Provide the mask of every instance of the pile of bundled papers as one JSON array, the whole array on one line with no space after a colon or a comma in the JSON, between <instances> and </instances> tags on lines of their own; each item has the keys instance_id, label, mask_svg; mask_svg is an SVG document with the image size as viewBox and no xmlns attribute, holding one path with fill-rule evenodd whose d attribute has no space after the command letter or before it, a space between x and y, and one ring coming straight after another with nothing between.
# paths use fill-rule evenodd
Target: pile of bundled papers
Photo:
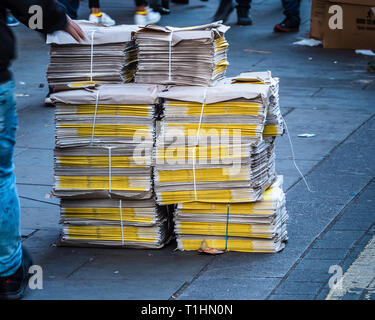
<instances>
[{"instance_id":1,"label":"pile of bundled papers","mask_svg":"<svg viewBox=\"0 0 375 320\"><path fill-rule=\"evenodd\" d=\"M286 212L285 203L285 196L282 190L282 176L278 176L271 188L264 192L261 200L253 203L233 203L229 204L219 203L192 202L179 204L175 216L175 232L177 236L178 249L183 250L198 250L212 252L213 248L215 252L228 251L261 252L277 252L284 248L287 235L285 223L288 217Z\"/></svg>"},{"instance_id":2,"label":"pile of bundled papers","mask_svg":"<svg viewBox=\"0 0 375 320\"><path fill-rule=\"evenodd\" d=\"M171 215L167 213L166 208L158 206L152 198L152 152L155 134L156 105L158 101L157 85L115 84L113 85L101 85L94 89L79 89L54 93L51 98L56 104L55 122L56 126L56 144L54 160L55 180L53 192L55 196L65 199L61 202L61 222L63 226L62 244L128 246L155 248L162 246L170 237L171 232L170 221Z\"/></svg>"},{"instance_id":3,"label":"pile of bundled papers","mask_svg":"<svg viewBox=\"0 0 375 320\"><path fill-rule=\"evenodd\" d=\"M87 245L120 246L146 248L160 248L170 239L173 229L170 217L174 208L170 206L158 206L153 199L143 200L101 199L82 199L80 200L61 200L61 222L63 225L63 234L61 239L61 243L73 245Z\"/></svg>"},{"instance_id":4,"label":"pile of bundled papers","mask_svg":"<svg viewBox=\"0 0 375 320\"><path fill-rule=\"evenodd\" d=\"M118 83L129 82L133 79L136 68L137 56L137 48L133 37L138 27L131 25L121 25L109 27L87 22L89 21L77 21L86 36L86 40L79 43L67 33L63 31L59 31L47 36L47 43L51 44L50 53L50 63L47 70L47 79L49 84L55 91L74 88L84 86L91 83Z\"/></svg>"},{"instance_id":5,"label":"pile of bundled papers","mask_svg":"<svg viewBox=\"0 0 375 320\"><path fill-rule=\"evenodd\" d=\"M61 147L109 144L124 145L139 144L142 139L143 144L148 144L152 145L154 140L154 128L155 106L158 100L157 93L157 86L153 85L143 85L129 84L127 85L115 84L113 85L103 85L94 90L80 89L59 92L54 94L52 98L56 106L55 118L56 132L56 146Z\"/></svg>"},{"instance_id":6,"label":"pile of bundled papers","mask_svg":"<svg viewBox=\"0 0 375 320\"><path fill-rule=\"evenodd\" d=\"M142 28L136 34L136 41L139 48L138 66L134 82L141 83L173 84L176 85L188 85L192 86L196 85L205 86L214 84L223 78L228 64L227 59L227 50L228 44L225 39L224 34L230 28L217 22L211 24L194 27L183 28L163 27L153 25Z\"/></svg>"},{"instance_id":7,"label":"pile of bundled papers","mask_svg":"<svg viewBox=\"0 0 375 320\"><path fill-rule=\"evenodd\" d=\"M280 109L279 100L279 78L272 78L270 70L265 72L253 72L241 73L239 76L231 78L231 83L244 84L260 84L269 86L270 90L269 102L269 106L267 114L265 127L263 133L264 136L281 136L284 132L284 124Z\"/></svg>"},{"instance_id":8,"label":"pile of bundled papers","mask_svg":"<svg viewBox=\"0 0 375 320\"><path fill-rule=\"evenodd\" d=\"M181 203L195 201L226 203L256 201L275 178L274 137L263 138L263 132L269 101L269 87L262 85L238 85L234 84L211 87L173 87L159 94L164 100L164 116L156 143L155 193L160 204Z\"/></svg>"}]
</instances>

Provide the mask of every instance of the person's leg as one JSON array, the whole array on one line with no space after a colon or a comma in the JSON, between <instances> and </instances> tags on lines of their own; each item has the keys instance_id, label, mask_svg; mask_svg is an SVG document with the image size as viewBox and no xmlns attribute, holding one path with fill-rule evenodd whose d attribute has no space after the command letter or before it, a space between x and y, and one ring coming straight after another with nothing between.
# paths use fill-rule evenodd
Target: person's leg
<instances>
[{"instance_id":1,"label":"person's leg","mask_svg":"<svg viewBox=\"0 0 375 320\"><path fill-rule=\"evenodd\" d=\"M236 0L237 4L237 13L238 19L237 24L242 25L252 25L252 20L249 14L249 12L251 5L251 0Z\"/></svg>"},{"instance_id":2,"label":"person's leg","mask_svg":"<svg viewBox=\"0 0 375 320\"><path fill-rule=\"evenodd\" d=\"M100 5L100 1L98 0L89 0L89 8L90 10L89 21L106 25L107 26L111 26L115 25L115 20L114 20L107 14L101 11Z\"/></svg>"},{"instance_id":3,"label":"person's leg","mask_svg":"<svg viewBox=\"0 0 375 320\"><path fill-rule=\"evenodd\" d=\"M286 17L293 18L300 20L300 0L282 0L282 4L284 9L284 14Z\"/></svg>"},{"instance_id":4,"label":"person's leg","mask_svg":"<svg viewBox=\"0 0 375 320\"><path fill-rule=\"evenodd\" d=\"M225 23L229 17L229 16L234 9L233 1L231 0L221 0L219 5L212 20L213 20L213 22L221 20Z\"/></svg>"},{"instance_id":5,"label":"person's leg","mask_svg":"<svg viewBox=\"0 0 375 320\"><path fill-rule=\"evenodd\" d=\"M14 170L13 157L16 135L17 123L17 119L14 96L14 87L13 80L0 85L0 277L6 277L15 273L21 264L22 257L20 227L20 206L16 188Z\"/></svg>"},{"instance_id":6,"label":"person's leg","mask_svg":"<svg viewBox=\"0 0 375 320\"><path fill-rule=\"evenodd\" d=\"M78 11L80 3L80 0L58 0L58 2L65 10L69 17L73 19L77 19L78 15Z\"/></svg>"},{"instance_id":7,"label":"person's leg","mask_svg":"<svg viewBox=\"0 0 375 320\"><path fill-rule=\"evenodd\" d=\"M275 25L274 30L276 32L296 32L299 30L300 20L300 0L282 0L283 8L284 6L284 11L285 19L280 23Z\"/></svg>"},{"instance_id":8,"label":"person's leg","mask_svg":"<svg viewBox=\"0 0 375 320\"><path fill-rule=\"evenodd\" d=\"M161 16L159 12L156 12L152 10L153 9L147 7L147 1L143 0L135 0L136 10L136 12L134 18L135 24L140 26L144 26L150 24L154 24L158 22L160 20Z\"/></svg>"}]
</instances>

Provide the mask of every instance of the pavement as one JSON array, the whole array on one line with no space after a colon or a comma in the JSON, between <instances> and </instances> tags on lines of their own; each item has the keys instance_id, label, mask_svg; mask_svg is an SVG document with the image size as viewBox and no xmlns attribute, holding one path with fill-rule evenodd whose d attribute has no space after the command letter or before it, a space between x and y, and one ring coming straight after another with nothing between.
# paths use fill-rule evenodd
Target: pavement
<instances>
[{"instance_id":1,"label":"pavement","mask_svg":"<svg viewBox=\"0 0 375 320\"><path fill-rule=\"evenodd\" d=\"M227 23L232 27L226 34L230 44L228 76L233 76L249 70L258 71L271 70L273 75L280 77L280 102L293 144L297 164L305 176L312 192L308 190L293 164L289 142L286 135L277 140L277 172L284 175L289 220L287 225L289 240L284 250L276 254L251 254L230 252L223 255L212 256L176 251L175 241L160 250L108 249L57 247L56 242L60 233L58 200L48 196L53 185L54 109L44 107L43 103L47 90L45 72L48 61L48 48L40 35L22 26L13 28L18 40L18 57L12 68L15 77L19 123L15 156L17 183L22 209L21 223L23 242L43 271L43 289L29 290L26 299L267 299L375 299L375 279L374 257L375 249L375 163L372 158L375 153L375 75L365 72L371 57L355 54L354 50L338 50L292 45L295 41L308 37L311 1L302 1L302 27L296 34L273 34L273 25L283 19L280 0L257 0L253 3L252 14L255 25L247 27L237 25L234 12ZM204 2L193 0L188 6L171 5L172 14L161 19L161 25L184 26L206 24L216 9L217 1ZM134 7L131 1L102 0L104 10L120 23L131 24ZM88 14L86 3L82 1L80 17L86 19ZM301 133L314 133L313 138L299 138Z\"/></svg>"}]
</instances>

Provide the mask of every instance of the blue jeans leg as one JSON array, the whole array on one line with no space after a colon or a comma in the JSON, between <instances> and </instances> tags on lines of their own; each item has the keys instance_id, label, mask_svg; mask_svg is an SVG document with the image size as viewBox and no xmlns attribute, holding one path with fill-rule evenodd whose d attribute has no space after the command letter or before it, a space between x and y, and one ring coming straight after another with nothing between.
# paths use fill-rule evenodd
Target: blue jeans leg
<instances>
[{"instance_id":1,"label":"blue jeans leg","mask_svg":"<svg viewBox=\"0 0 375 320\"><path fill-rule=\"evenodd\" d=\"M289 18L297 18L299 21L300 17L300 0L282 0L282 4L284 9L284 15Z\"/></svg>"},{"instance_id":2,"label":"blue jeans leg","mask_svg":"<svg viewBox=\"0 0 375 320\"><path fill-rule=\"evenodd\" d=\"M0 84L0 277L5 277L14 274L20 266L22 259L20 227L20 207L15 180L13 159L13 155L16 137L17 123L17 116L15 107L14 90L14 85L13 81Z\"/></svg>"}]
</instances>

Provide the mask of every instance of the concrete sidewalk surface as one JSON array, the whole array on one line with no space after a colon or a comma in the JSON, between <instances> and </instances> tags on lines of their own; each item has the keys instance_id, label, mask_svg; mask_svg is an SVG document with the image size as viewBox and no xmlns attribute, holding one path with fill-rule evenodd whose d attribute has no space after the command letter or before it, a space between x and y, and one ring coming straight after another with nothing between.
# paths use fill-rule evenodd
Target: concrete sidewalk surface
<instances>
[{"instance_id":1,"label":"concrete sidewalk surface","mask_svg":"<svg viewBox=\"0 0 375 320\"><path fill-rule=\"evenodd\" d=\"M296 41L309 36L311 1L301 1L302 23L299 33L275 34L272 27L283 19L281 0L255 0L252 5L253 26L237 26L235 12L230 17L228 23L232 28L226 33L230 45L228 77L250 70L256 71L271 70L273 75L280 78L280 102L293 144L297 163L313 191L309 192L292 162L289 142L286 135L277 140L277 172L284 175L284 187L287 199L289 241L283 251L277 254L262 254L228 253L217 256L202 255L195 252L178 252L174 241L161 250L112 249L56 247L56 242L60 233L58 199L48 197L53 183L54 109L44 107L44 98L47 92L45 73L48 62L48 47L41 36L23 26L13 28L18 41L18 57L12 67L16 83L17 105L19 121L15 159L18 191L21 199L23 244L30 250L36 264L41 266L43 271L43 289L30 290L24 299L323 299L327 297L341 299L374 299L374 268L367 266L373 253L375 212L375 163L372 158L375 153L375 75L365 72L371 57L355 54L354 50L336 50L292 45ZM189 5L171 5L172 14L162 17L160 25L187 26L209 23L219 2L191 0ZM133 24L134 8L132 1L102 0L102 9L119 23ZM345 281L342 291L330 291L330 280L340 269ZM80 18L88 19L87 2L81 2ZM353 281L357 274L365 274L357 287ZM313 138L298 138L301 133L314 133Z\"/></svg>"}]
</instances>

